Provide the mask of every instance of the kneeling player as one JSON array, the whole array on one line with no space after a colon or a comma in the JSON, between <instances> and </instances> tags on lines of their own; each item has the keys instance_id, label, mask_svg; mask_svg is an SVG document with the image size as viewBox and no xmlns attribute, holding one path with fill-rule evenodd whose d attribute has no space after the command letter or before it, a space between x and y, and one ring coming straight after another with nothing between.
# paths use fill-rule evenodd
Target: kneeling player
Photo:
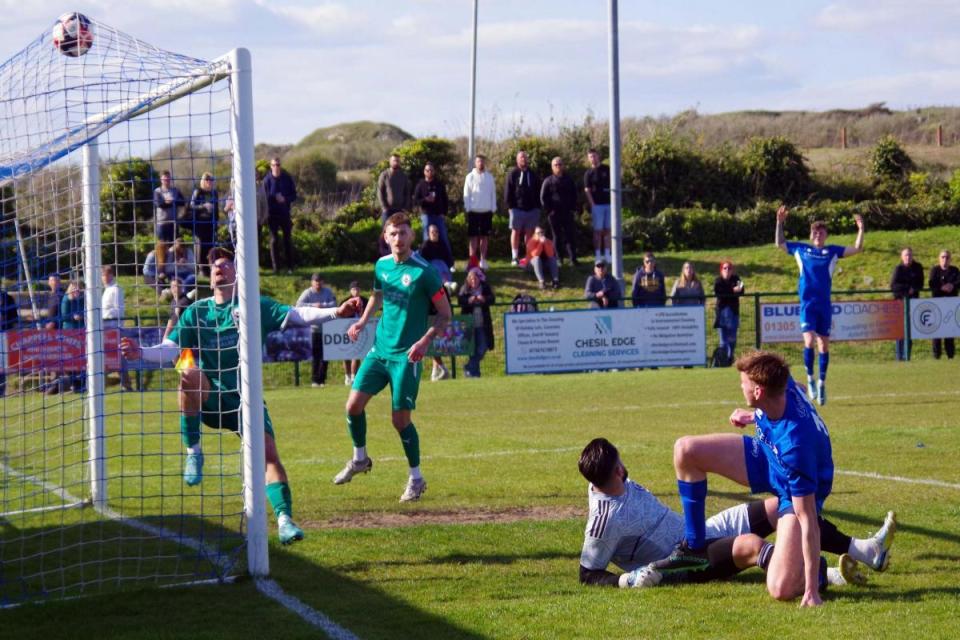
<instances>
[{"instance_id":1,"label":"kneeling player","mask_svg":"<svg viewBox=\"0 0 960 640\"><path fill-rule=\"evenodd\" d=\"M238 311L235 293L236 272L231 253L215 247L209 253L213 297L198 300L185 309L167 338L157 346L141 348L135 340L124 338L120 344L123 357L129 360L142 359L155 364L170 365L184 349L197 351L199 365L189 362L180 365L179 400L182 439L187 449L183 479L189 487L201 483L204 458L200 442L200 424L239 432L241 401L238 382L239 356L237 347L239 343ZM292 497L286 473L277 450L271 420L264 405L266 493L277 517L280 543L287 544L303 539L303 531L292 521ZM350 299L337 308L322 309L309 307L293 308L266 297L260 297L261 328L260 345L267 333L286 327L318 324L342 316L352 316L359 308L359 299Z\"/></svg>"},{"instance_id":2,"label":"kneeling player","mask_svg":"<svg viewBox=\"0 0 960 640\"><path fill-rule=\"evenodd\" d=\"M590 482L588 493L590 511L580 561L580 581L585 584L631 587L646 587L665 582L702 582L729 577L754 565L766 570L774 547L762 540L776 529L778 500L774 498L743 504L727 509L706 520L708 566L702 570L670 571L657 561L666 556L684 538L684 521L682 516L671 510L643 487L630 479L616 447L604 438L596 438L585 447L579 459L579 471ZM830 584L860 583L866 580L859 570L858 561L877 571L886 570L896 527L895 513L889 512L883 525L876 535L867 539L855 539L843 534L830 522L823 519L819 521L823 550L841 555L839 569L830 569L824 576ZM627 572L617 575L606 570L610 562Z\"/></svg>"}]
</instances>

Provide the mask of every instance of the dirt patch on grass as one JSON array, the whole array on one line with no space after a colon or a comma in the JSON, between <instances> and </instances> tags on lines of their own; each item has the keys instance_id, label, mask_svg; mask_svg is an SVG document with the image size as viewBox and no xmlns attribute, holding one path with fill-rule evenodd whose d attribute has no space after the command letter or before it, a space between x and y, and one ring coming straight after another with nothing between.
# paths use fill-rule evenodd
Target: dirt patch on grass
<instances>
[{"instance_id":1,"label":"dirt patch on grass","mask_svg":"<svg viewBox=\"0 0 960 640\"><path fill-rule=\"evenodd\" d=\"M534 507L499 509L470 509L448 510L406 509L395 512L370 512L339 516L324 520L302 521L299 525L309 529L348 529L389 528L411 526L455 524L477 524L492 523L499 524L523 521L549 521L576 518L586 518L586 508L566 506L544 507Z\"/></svg>"}]
</instances>

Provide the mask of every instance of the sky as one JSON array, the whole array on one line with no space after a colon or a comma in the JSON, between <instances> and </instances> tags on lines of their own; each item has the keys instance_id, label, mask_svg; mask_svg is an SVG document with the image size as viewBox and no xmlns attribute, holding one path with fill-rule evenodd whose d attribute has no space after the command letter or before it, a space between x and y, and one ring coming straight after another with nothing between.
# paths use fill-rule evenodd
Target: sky
<instances>
[{"instance_id":1,"label":"sky","mask_svg":"<svg viewBox=\"0 0 960 640\"><path fill-rule=\"evenodd\" d=\"M415 135L467 136L469 127L472 0L80 0L67 3L44 0L0 0L0 60L8 59L45 30L65 10L76 10L163 49L210 60L236 47L248 47L253 57L256 141L276 144L295 143L317 128L359 119L393 123ZM813 110L862 107L878 101L896 109L957 104L960 96L960 3L955 0L793 0L789 2L746 0L619 0L621 117L673 115L690 108L708 114L748 109ZM588 114L602 121L608 119L608 0L479 0L477 135L502 138L518 130L549 132L560 125L581 121Z\"/></svg>"}]
</instances>

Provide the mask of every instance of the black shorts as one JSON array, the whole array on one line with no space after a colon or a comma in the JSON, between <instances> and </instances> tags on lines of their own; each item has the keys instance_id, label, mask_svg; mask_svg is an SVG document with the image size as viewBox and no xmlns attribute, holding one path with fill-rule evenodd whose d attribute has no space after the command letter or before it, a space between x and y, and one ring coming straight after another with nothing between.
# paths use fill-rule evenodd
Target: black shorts
<instances>
[{"instance_id":1,"label":"black shorts","mask_svg":"<svg viewBox=\"0 0 960 640\"><path fill-rule=\"evenodd\" d=\"M467 212L467 229L468 237L488 237L492 231L492 222L493 212Z\"/></svg>"}]
</instances>

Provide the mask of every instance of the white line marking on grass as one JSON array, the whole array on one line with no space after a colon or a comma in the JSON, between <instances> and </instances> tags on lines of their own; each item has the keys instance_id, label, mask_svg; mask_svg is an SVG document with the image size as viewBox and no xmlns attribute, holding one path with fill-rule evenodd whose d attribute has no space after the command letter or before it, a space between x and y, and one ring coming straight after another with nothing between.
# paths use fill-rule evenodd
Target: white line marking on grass
<instances>
[{"instance_id":1,"label":"white line marking on grass","mask_svg":"<svg viewBox=\"0 0 960 640\"><path fill-rule=\"evenodd\" d=\"M280 585L270 578L259 578L255 580L257 589L261 594L274 600L313 626L320 629L334 640L359 640L358 636L337 624L325 615L314 609L297 598L284 592Z\"/></svg>"},{"instance_id":2,"label":"white line marking on grass","mask_svg":"<svg viewBox=\"0 0 960 640\"><path fill-rule=\"evenodd\" d=\"M932 486L955 489L960 489L960 484L946 482L934 479L920 479L897 476L889 476L883 475L873 472L865 472L842 470L835 470L836 474L896 482L911 484L916 484Z\"/></svg>"}]
</instances>

